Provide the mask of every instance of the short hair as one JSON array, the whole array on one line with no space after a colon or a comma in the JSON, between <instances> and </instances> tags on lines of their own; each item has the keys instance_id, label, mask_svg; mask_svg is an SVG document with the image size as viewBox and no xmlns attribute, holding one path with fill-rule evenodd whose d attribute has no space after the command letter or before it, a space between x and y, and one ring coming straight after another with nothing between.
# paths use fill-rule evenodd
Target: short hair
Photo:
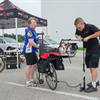
<instances>
[{"instance_id":1,"label":"short hair","mask_svg":"<svg viewBox=\"0 0 100 100\"><path fill-rule=\"evenodd\" d=\"M28 24L31 24L31 20L35 20L37 22L36 18L32 17L28 19Z\"/></svg>"},{"instance_id":2,"label":"short hair","mask_svg":"<svg viewBox=\"0 0 100 100\"><path fill-rule=\"evenodd\" d=\"M79 17L80 18L76 18L74 24L75 26L79 24L80 22L80 24L84 23L84 20L83 19Z\"/></svg>"}]
</instances>

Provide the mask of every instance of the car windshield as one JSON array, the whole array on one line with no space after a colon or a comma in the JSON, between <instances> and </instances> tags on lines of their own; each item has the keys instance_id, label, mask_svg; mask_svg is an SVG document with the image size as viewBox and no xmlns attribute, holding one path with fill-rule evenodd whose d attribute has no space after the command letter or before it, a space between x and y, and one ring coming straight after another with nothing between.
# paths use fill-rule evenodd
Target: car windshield
<instances>
[{"instance_id":1,"label":"car windshield","mask_svg":"<svg viewBox=\"0 0 100 100\"><path fill-rule=\"evenodd\" d=\"M16 43L16 40L12 38L5 38L6 42L11 43Z\"/></svg>"},{"instance_id":2,"label":"car windshield","mask_svg":"<svg viewBox=\"0 0 100 100\"><path fill-rule=\"evenodd\" d=\"M51 39L47 39L43 40L44 45L45 44L49 44L47 43L52 44L56 44L58 43ZM42 43L42 39L39 39L38 44L41 44Z\"/></svg>"},{"instance_id":3,"label":"car windshield","mask_svg":"<svg viewBox=\"0 0 100 100\"><path fill-rule=\"evenodd\" d=\"M42 44L42 39L39 39L38 42L38 44ZM47 43L44 39L43 42L44 44L48 44Z\"/></svg>"},{"instance_id":4,"label":"car windshield","mask_svg":"<svg viewBox=\"0 0 100 100\"><path fill-rule=\"evenodd\" d=\"M51 39L46 39L46 41L50 44L58 44L58 43Z\"/></svg>"}]
</instances>

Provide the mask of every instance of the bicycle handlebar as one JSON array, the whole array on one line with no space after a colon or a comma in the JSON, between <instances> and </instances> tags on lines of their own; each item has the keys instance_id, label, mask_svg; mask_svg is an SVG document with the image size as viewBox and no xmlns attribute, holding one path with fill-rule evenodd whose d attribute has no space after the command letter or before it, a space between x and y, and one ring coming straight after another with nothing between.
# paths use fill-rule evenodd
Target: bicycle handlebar
<instances>
[{"instance_id":1,"label":"bicycle handlebar","mask_svg":"<svg viewBox=\"0 0 100 100\"><path fill-rule=\"evenodd\" d=\"M63 39L60 41L77 41L79 40L69 39Z\"/></svg>"}]
</instances>

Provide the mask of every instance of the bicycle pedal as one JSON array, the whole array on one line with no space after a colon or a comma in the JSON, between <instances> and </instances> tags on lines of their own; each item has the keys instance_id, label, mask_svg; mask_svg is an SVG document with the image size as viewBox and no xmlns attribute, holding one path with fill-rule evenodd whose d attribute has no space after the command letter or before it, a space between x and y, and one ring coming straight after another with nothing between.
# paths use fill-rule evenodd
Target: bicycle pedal
<instances>
[{"instance_id":1,"label":"bicycle pedal","mask_svg":"<svg viewBox=\"0 0 100 100\"><path fill-rule=\"evenodd\" d=\"M40 84L43 84L44 82L43 78L42 80L41 78L39 81Z\"/></svg>"}]
</instances>

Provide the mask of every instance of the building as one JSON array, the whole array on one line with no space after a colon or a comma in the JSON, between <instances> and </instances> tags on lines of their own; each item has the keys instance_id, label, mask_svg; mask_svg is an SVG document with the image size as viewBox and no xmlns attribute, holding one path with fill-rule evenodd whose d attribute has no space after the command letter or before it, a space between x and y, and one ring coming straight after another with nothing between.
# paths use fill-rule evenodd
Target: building
<instances>
[{"instance_id":1,"label":"building","mask_svg":"<svg viewBox=\"0 0 100 100\"><path fill-rule=\"evenodd\" d=\"M75 32L76 30L74 24L74 20L78 17L82 17L86 23L94 24L95 25L99 28L100 28L100 0L41 0L41 16L42 18L46 18L48 21L48 25L47 29L45 28L43 28L45 34L49 36L51 36L49 37L55 40L55 41L60 42L61 39L75 39ZM81 48L82 45L83 44L78 42L78 44Z\"/></svg>"}]
</instances>

